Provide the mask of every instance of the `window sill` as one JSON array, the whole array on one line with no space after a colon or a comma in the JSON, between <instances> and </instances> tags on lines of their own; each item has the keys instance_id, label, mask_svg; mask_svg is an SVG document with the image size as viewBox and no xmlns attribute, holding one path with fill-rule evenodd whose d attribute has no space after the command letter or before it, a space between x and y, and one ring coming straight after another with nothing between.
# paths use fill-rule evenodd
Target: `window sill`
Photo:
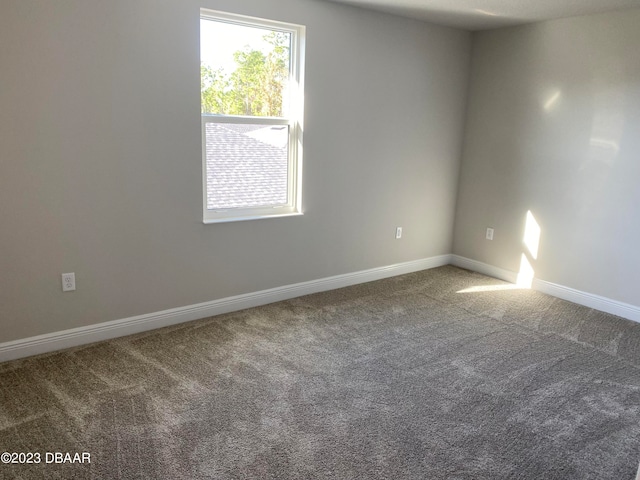
<instances>
[{"instance_id":1,"label":"window sill","mask_svg":"<svg viewBox=\"0 0 640 480\"><path fill-rule=\"evenodd\" d=\"M202 223L207 224L225 223L245 221L266 219L288 217L301 216L304 214L301 212L288 212L290 213L272 214L267 214L251 216L245 216L231 217L212 219L204 219Z\"/></svg>"}]
</instances>

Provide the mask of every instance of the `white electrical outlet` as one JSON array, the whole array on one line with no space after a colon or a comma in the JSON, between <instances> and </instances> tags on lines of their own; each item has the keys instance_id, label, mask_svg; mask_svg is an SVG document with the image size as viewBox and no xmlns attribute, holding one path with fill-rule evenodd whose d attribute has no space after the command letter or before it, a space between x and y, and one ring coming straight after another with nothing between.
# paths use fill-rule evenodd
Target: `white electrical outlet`
<instances>
[{"instance_id":1,"label":"white electrical outlet","mask_svg":"<svg viewBox=\"0 0 640 480\"><path fill-rule=\"evenodd\" d=\"M493 240L494 236L494 229L492 228L487 228L486 233L486 239L489 240Z\"/></svg>"},{"instance_id":2,"label":"white electrical outlet","mask_svg":"<svg viewBox=\"0 0 640 480\"><path fill-rule=\"evenodd\" d=\"M63 273L62 276L62 288L63 292L76 290L75 273Z\"/></svg>"},{"instance_id":3,"label":"white electrical outlet","mask_svg":"<svg viewBox=\"0 0 640 480\"><path fill-rule=\"evenodd\" d=\"M397 239L401 239L402 235L402 227L397 227L396 229L396 233L395 238Z\"/></svg>"}]
</instances>

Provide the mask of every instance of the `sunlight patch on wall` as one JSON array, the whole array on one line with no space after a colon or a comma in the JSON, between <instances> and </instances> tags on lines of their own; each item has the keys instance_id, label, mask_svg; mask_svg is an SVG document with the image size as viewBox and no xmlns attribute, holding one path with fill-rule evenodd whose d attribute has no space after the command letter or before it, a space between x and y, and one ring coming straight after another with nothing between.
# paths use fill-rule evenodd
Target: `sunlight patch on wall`
<instances>
[{"instance_id":1,"label":"sunlight patch on wall","mask_svg":"<svg viewBox=\"0 0 640 480\"><path fill-rule=\"evenodd\" d=\"M561 96L561 90L557 90L549 96L543 104L544 110L548 112L552 110L553 108L557 103Z\"/></svg>"},{"instance_id":2,"label":"sunlight patch on wall","mask_svg":"<svg viewBox=\"0 0 640 480\"><path fill-rule=\"evenodd\" d=\"M520 270L518 274L517 279L516 285L521 288L525 288L529 289L532 285L535 273L534 269L524 253L523 253L521 257Z\"/></svg>"},{"instance_id":3,"label":"sunlight patch on wall","mask_svg":"<svg viewBox=\"0 0 640 480\"><path fill-rule=\"evenodd\" d=\"M523 241L533 259L537 259L541 232L539 225L530 210L527 212L526 219L525 232L524 236Z\"/></svg>"},{"instance_id":4,"label":"sunlight patch on wall","mask_svg":"<svg viewBox=\"0 0 640 480\"><path fill-rule=\"evenodd\" d=\"M499 16L497 13L495 13L480 9L475 9L475 12L485 15L494 17Z\"/></svg>"},{"instance_id":5,"label":"sunlight patch on wall","mask_svg":"<svg viewBox=\"0 0 640 480\"><path fill-rule=\"evenodd\" d=\"M621 143L627 122L626 115L628 108L627 101L623 89L611 88L610 85L618 85L625 81L625 77L622 73L623 69L612 69L606 73L605 77L594 79L597 86L594 90L594 97L592 101L592 121L591 136L589 140L590 149L587 161L597 163L603 163L611 168L614 164L621 150ZM601 173L596 175L601 181L605 175Z\"/></svg>"},{"instance_id":6,"label":"sunlight patch on wall","mask_svg":"<svg viewBox=\"0 0 640 480\"><path fill-rule=\"evenodd\" d=\"M592 137L590 140L590 145L592 148L590 154L591 159L602 162L610 167L612 167L620 151L620 146L618 142L601 138Z\"/></svg>"},{"instance_id":7,"label":"sunlight patch on wall","mask_svg":"<svg viewBox=\"0 0 640 480\"><path fill-rule=\"evenodd\" d=\"M523 288L531 288L535 274L535 272L529 257L533 260L537 260L538 256L539 246L541 234L541 229L532 212L528 210L526 215L525 230L523 238L523 243L527 250L521 254L520 268L517 279L517 284Z\"/></svg>"},{"instance_id":8,"label":"sunlight patch on wall","mask_svg":"<svg viewBox=\"0 0 640 480\"><path fill-rule=\"evenodd\" d=\"M525 226L522 241L523 250L521 254L520 265L515 284L510 283L493 285L478 285L465 288L458 291L455 293L472 293L493 292L514 290L531 289L535 275L534 265L538 258L541 236L541 227L532 212L528 210L525 216Z\"/></svg>"},{"instance_id":9,"label":"sunlight patch on wall","mask_svg":"<svg viewBox=\"0 0 640 480\"><path fill-rule=\"evenodd\" d=\"M620 149L619 145L617 142L600 138L591 138L590 143L591 147L603 148L601 149L609 150L615 154L618 154Z\"/></svg>"}]
</instances>

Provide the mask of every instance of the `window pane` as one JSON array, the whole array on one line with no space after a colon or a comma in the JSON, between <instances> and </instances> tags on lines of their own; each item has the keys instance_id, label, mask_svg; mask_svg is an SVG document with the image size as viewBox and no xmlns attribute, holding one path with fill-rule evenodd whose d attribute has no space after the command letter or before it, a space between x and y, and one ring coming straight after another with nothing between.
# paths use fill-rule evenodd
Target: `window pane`
<instances>
[{"instance_id":1,"label":"window pane","mask_svg":"<svg viewBox=\"0 0 640 480\"><path fill-rule=\"evenodd\" d=\"M291 33L206 19L201 19L201 93L202 113L232 115L281 117L287 115L286 91L290 68Z\"/></svg>"},{"instance_id":2,"label":"window pane","mask_svg":"<svg viewBox=\"0 0 640 480\"><path fill-rule=\"evenodd\" d=\"M205 127L206 180L207 210L214 210L236 208L246 208L283 205L288 204L288 159L289 127L285 125L278 125L219 123L207 123Z\"/></svg>"}]
</instances>

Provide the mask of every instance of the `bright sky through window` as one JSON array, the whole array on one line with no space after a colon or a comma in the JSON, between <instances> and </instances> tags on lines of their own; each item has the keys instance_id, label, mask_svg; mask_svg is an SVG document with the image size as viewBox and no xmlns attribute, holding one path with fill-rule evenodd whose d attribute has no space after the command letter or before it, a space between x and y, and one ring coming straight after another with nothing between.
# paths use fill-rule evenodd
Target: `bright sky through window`
<instances>
[{"instance_id":1,"label":"bright sky through window","mask_svg":"<svg viewBox=\"0 0 640 480\"><path fill-rule=\"evenodd\" d=\"M267 54L273 47L262 38L272 30L244 26L205 19L200 19L200 42L201 62L213 66L224 68L226 73L231 73L237 66L233 56L234 52L242 50L249 46L254 49L258 49ZM210 48L213 44L217 48Z\"/></svg>"}]
</instances>

